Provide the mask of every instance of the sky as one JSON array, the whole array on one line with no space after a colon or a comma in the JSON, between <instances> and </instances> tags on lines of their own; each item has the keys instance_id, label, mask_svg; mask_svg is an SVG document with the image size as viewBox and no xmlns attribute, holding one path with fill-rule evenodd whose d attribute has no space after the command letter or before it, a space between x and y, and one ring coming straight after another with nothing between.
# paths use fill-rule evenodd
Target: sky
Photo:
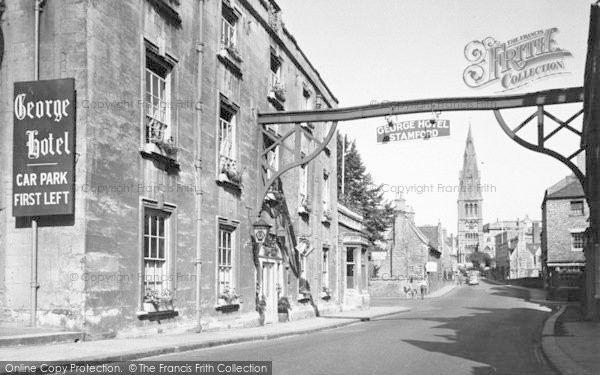
<instances>
[{"instance_id":1,"label":"sky","mask_svg":"<svg viewBox=\"0 0 600 375\"><path fill-rule=\"evenodd\" d=\"M507 0L503 1L479 0L376 0L277 0L283 11L283 22L339 101L341 107L388 101L432 98L522 94L550 89L582 86L587 46L590 0ZM540 220L544 190L572 172L557 159L524 148L513 141L501 129L491 111L441 112L437 118L450 120L450 136L431 139L376 143L376 127L386 124L384 117L338 123L338 129L356 144L366 166L376 182L384 185L387 199L394 199L400 190L413 208L417 225L436 224L439 220L449 233L456 233L457 215L458 180L469 125L471 126L481 175L484 223L499 220L514 220L527 216ZM560 59L563 63L557 74L532 81L526 85L506 91L497 81L480 87L468 87L463 78L463 73L472 63L465 56L465 48L469 43L491 37L502 44L538 30L557 29L552 35L555 46L572 54ZM547 145L569 155L578 149L578 137L562 129ZM513 128L534 112L534 108L501 111ZM582 103L545 107L553 114L564 120L582 108ZM436 113L397 116L394 121L431 119ZM518 133L528 139L535 136L535 121ZM576 128L581 128L581 117L573 123ZM550 125L545 134L557 126L546 119Z\"/></svg>"}]
</instances>

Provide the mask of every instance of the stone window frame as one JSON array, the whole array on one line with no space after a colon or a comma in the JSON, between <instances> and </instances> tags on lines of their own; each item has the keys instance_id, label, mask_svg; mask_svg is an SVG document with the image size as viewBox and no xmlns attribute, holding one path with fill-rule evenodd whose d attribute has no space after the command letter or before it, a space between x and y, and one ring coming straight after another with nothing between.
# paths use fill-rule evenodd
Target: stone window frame
<instances>
[{"instance_id":1,"label":"stone window frame","mask_svg":"<svg viewBox=\"0 0 600 375\"><path fill-rule=\"evenodd\" d=\"M571 200L570 203L570 211L569 211L571 216L583 216L585 213L585 209L584 200L580 199L582 200ZM580 206L575 209L574 210L575 205Z\"/></svg>"},{"instance_id":2,"label":"stone window frame","mask_svg":"<svg viewBox=\"0 0 600 375\"><path fill-rule=\"evenodd\" d=\"M223 217L217 217L215 247L216 251L215 252L215 292L217 300L223 292L221 281L221 272L224 267L228 268L229 279L228 281L230 289L237 290L237 280L238 262L237 260L239 255L238 236L239 222L234 220L229 220ZM230 251L229 262L225 263L221 262L221 232L226 232L230 234Z\"/></svg>"},{"instance_id":3,"label":"stone window frame","mask_svg":"<svg viewBox=\"0 0 600 375\"><path fill-rule=\"evenodd\" d=\"M323 209L324 213L327 210L332 210L331 189L331 185L330 181L331 175L328 171L324 170L323 172L322 189L322 199Z\"/></svg>"},{"instance_id":4,"label":"stone window frame","mask_svg":"<svg viewBox=\"0 0 600 375\"><path fill-rule=\"evenodd\" d=\"M576 229L571 229L569 230L571 237L570 236L571 246L571 251L576 252L580 252L584 250L585 238L585 229L579 228L574 228Z\"/></svg>"},{"instance_id":5,"label":"stone window frame","mask_svg":"<svg viewBox=\"0 0 600 375\"><path fill-rule=\"evenodd\" d=\"M329 270L330 259L331 247L328 245L323 244L325 245L322 245L322 263L321 267L322 267L321 273L322 271L321 283L323 288L328 288L330 287L330 283L329 276L330 275Z\"/></svg>"},{"instance_id":6,"label":"stone window frame","mask_svg":"<svg viewBox=\"0 0 600 375\"><path fill-rule=\"evenodd\" d=\"M299 247L298 251L299 261L299 274L298 293L302 292L304 287L306 287L306 285L303 285L301 280L304 279L307 284L309 279L308 276L309 271L308 262L308 256L313 252L314 248L310 244L308 240L304 239L300 239L298 246Z\"/></svg>"},{"instance_id":7,"label":"stone window frame","mask_svg":"<svg viewBox=\"0 0 600 375\"><path fill-rule=\"evenodd\" d=\"M305 163L300 166L299 175L299 204L302 204L304 199L308 199L309 195L309 184L310 180L309 173L309 164Z\"/></svg>"},{"instance_id":8,"label":"stone window frame","mask_svg":"<svg viewBox=\"0 0 600 375\"><path fill-rule=\"evenodd\" d=\"M171 140L176 144L177 141L174 117L171 108L173 93L174 81L174 71L178 60L167 54L161 54L160 48L156 45L148 40L144 39L145 52L144 55L143 84L142 103L144 103L141 139L142 145L151 143L148 131L149 123L152 119L164 126L163 133L159 138L163 141ZM164 82L164 97L158 100L165 106L164 118L157 118L147 113L148 107L147 94L149 73L151 78L155 77L160 81Z\"/></svg>"},{"instance_id":9,"label":"stone window frame","mask_svg":"<svg viewBox=\"0 0 600 375\"><path fill-rule=\"evenodd\" d=\"M269 89L271 90L276 87L280 87L285 89L284 80L283 59L275 47L271 47L269 57L270 55L269 76Z\"/></svg>"},{"instance_id":10,"label":"stone window frame","mask_svg":"<svg viewBox=\"0 0 600 375\"><path fill-rule=\"evenodd\" d=\"M357 273L356 250L357 252L358 247L354 246L349 246L345 248L345 264L346 290L357 290L357 281L356 277ZM349 277L348 272L349 268L347 267L352 267L352 286L349 285ZM352 259L350 262L347 255L350 251L352 254Z\"/></svg>"},{"instance_id":11,"label":"stone window frame","mask_svg":"<svg viewBox=\"0 0 600 375\"><path fill-rule=\"evenodd\" d=\"M177 262L173 261L175 256L176 232L176 224L174 220L177 216L177 206L171 203L167 203L145 198L141 198L140 205L140 219L139 223L140 243L140 247L139 251L140 257L140 274L139 287L140 289L138 305L143 309L143 302L146 289L146 278L145 235L145 226L146 210L155 212L161 215L165 218L164 237L165 242L164 259L165 257L164 271L166 271L166 288L163 284L161 291L168 288L174 292L177 286L170 276L176 273L174 271Z\"/></svg>"},{"instance_id":12,"label":"stone window frame","mask_svg":"<svg viewBox=\"0 0 600 375\"><path fill-rule=\"evenodd\" d=\"M240 47L239 40L239 25L241 17L241 13L237 7L231 3L231 0L222 0L221 16L220 43L220 49L232 47L238 48ZM224 32L229 31L231 35L225 38Z\"/></svg>"}]
</instances>

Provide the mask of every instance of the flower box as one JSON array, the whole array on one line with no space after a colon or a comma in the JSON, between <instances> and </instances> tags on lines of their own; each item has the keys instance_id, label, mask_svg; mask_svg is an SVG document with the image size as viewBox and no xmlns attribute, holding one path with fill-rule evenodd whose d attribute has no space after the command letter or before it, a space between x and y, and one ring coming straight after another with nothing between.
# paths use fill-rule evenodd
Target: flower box
<instances>
[{"instance_id":1,"label":"flower box","mask_svg":"<svg viewBox=\"0 0 600 375\"><path fill-rule=\"evenodd\" d=\"M215 306L215 310L220 311L223 313L228 313L236 311L238 311L240 307L240 304L238 303L234 303L230 304L220 305Z\"/></svg>"},{"instance_id":2,"label":"flower box","mask_svg":"<svg viewBox=\"0 0 600 375\"><path fill-rule=\"evenodd\" d=\"M300 204L298 208L298 214L303 215L308 215L311 211L311 205L309 199L308 201L308 197L305 197L301 199Z\"/></svg>"},{"instance_id":3,"label":"flower box","mask_svg":"<svg viewBox=\"0 0 600 375\"><path fill-rule=\"evenodd\" d=\"M218 180L221 182L233 185L233 186L238 188L242 186L242 173L237 169L236 162L232 160L226 161L228 162L223 162L219 176Z\"/></svg>"},{"instance_id":4,"label":"flower box","mask_svg":"<svg viewBox=\"0 0 600 375\"><path fill-rule=\"evenodd\" d=\"M175 318L180 314L177 310L161 310L163 311L138 312L138 320L158 321Z\"/></svg>"}]
</instances>

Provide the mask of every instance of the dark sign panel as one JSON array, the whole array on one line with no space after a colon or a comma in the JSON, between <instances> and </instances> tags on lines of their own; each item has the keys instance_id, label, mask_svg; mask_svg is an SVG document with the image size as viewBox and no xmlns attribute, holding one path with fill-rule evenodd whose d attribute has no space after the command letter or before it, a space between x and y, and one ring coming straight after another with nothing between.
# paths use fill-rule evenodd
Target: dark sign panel
<instances>
[{"instance_id":1,"label":"dark sign panel","mask_svg":"<svg viewBox=\"0 0 600 375\"><path fill-rule=\"evenodd\" d=\"M13 174L13 193L12 198L13 216L39 216L73 214L74 210L75 122L75 92L74 79L60 79L43 81L15 82L13 107L14 113Z\"/></svg>"},{"instance_id":2,"label":"dark sign panel","mask_svg":"<svg viewBox=\"0 0 600 375\"><path fill-rule=\"evenodd\" d=\"M420 139L428 139L437 137L448 136L450 135L450 120L436 119L438 120L415 120L396 122L390 122L386 125L377 127L377 142L382 143L397 141Z\"/></svg>"}]
</instances>

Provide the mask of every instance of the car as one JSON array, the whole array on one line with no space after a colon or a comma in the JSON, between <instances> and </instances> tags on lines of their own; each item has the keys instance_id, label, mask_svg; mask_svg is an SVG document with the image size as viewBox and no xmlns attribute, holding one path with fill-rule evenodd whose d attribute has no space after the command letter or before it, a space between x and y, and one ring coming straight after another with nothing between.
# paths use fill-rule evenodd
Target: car
<instances>
[{"instance_id":1,"label":"car","mask_svg":"<svg viewBox=\"0 0 600 375\"><path fill-rule=\"evenodd\" d=\"M468 279L468 285L478 285L479 283L479 278L477 276L473 275L470 275Z\"/></svg>"}]
</instances>

